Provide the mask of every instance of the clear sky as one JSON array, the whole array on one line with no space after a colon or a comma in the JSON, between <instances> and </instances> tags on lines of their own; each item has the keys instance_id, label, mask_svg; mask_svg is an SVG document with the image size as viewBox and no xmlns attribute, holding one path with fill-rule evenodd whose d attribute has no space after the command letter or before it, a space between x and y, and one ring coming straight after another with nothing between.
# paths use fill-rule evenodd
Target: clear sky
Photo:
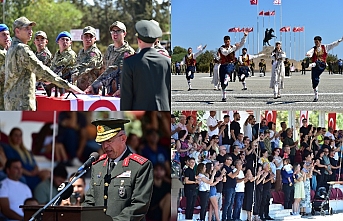
<instances>
[{"instance_id":1,"label":"clear sky","mask_svg":"<svg viewBox=\"0 0 343 221\"><path fill-rule=\"evenodd\" d=\"M306 52L314 46L313 38L317 35L321 35L323 44L328 44L343 37L343 27L342 23L343 7L343 0L282 0L282 6L273 5L273 0L258 0L258 6L254 5L250 5L250 0L172 0L172 47L179 46L186 48L191 47L196 52L199 45L208 45L206 49L210 50L214 50L220 47L223 43L223 37L228 34L231 38L231 43L239 42L244 33L238 33L228 32L229 28L237 27L241 28L249 27L253 27L254 31L250 32L246 43L244 47L248 48L248 53L253 54L258 53L258 47L257 40L259 35L259 51L261 51L264 32L266 28L273 28L278 41L282 38L282 46L286 53L287 57L298 60L303 59ZM297 27L304 27L304 32L288 32L280 35L279 29L284 26ZM339 58L343 58L343 42L328 53L337 54ZM263 11L271 11L275 10L275 16L258 16L258 12ZM270 44L272 45L276 42L271 39Z\"/></svg>"}]
</instances>

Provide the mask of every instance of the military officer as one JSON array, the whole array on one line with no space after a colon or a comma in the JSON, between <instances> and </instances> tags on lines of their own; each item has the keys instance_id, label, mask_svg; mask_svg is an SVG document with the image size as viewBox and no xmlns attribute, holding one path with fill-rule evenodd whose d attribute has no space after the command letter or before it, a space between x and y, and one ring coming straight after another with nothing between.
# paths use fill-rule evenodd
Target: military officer
<instances>
[{"instance_id":1,"label":"military officer","mask_svg":"<svg viewBox=\"0 0 343 221\"><path fill-rule=\"evenodd\" d=\"M4 90L5 75L5 71L4 67L6 54L7 50L6 49L11 43L9 29L6 24L0 24L0 110L4 110L4 93L3 88Z\"/></svg>"},{"instance_id":2,"label":"military officer","mask_svg":"<svg viewBox=\"0 0 343 221\"><path fill-rule=\"evenodd\" d=\"M27 44L32 38L32 27L36 25L34 21L30 21L25 17L20 17L14 21L13 25L14 35L13 39L5 60L5 75L4 98L5 110L36 110L35 88L36 76L46 81L53 83L62 88L74 91L78 93L83 93L80 89L59 77L39 60Z\"/></svg>"},{"instance_id":3,"label":"military officer","mask_svg":"<svg viewBox=\"0 0 343 221\"><path fill-rule=\"evenodd\" d=\"M104 91L106 86L107 90L107 93L114 96L119 96L120 82L121 75L123 66L124 57L134 54L134 50L128 43L125 39L126 33L126 27L123 23L119 21L115 21L109 28L113 42L113 44L109 45L106 52L104 56L104 61L105 71L94 81L92 85L88 87L85 91L87 93L97 93L97 91L102 85Z\"/></svg>"},{"instance_id":4,"label":"military officer","mask_svg":"<svg viewBox=\"0 0 343 221\"><path fill-rule=\"evenodd\" d=\"M151 198L153 186L153 182L152 163L147 159L137 154L132 154L126 144L127 136L124 130L124 124L129 122L129 120L119 119L111 120L98 120L91 123L96 126L97 133L96 142L100 142L105 153L97 161L93 163L91 174L90 186L86 194L83 206L104 206L104 210L106 214L112 217L113 221L119 221L128 220L135 221L142 220L148 210Z\"/></svg>"},{"instance_id":5,"label":"military officer","mask_svg":"<svg viewBox=\"0 0 343 221\"><path fill-rule=\"evenodd\" d=\"M37 31L34 36L35 36L34 43L37 49L37 50L35 53L38 59L43 62L43 64L49 67L51 66L52 55L48 48L47 47L48 41L47 34L43 31Z\"/></svg>"},{"instance_id":6,"label":"military officer","mask_svg":"<svg viewBox=\"0 0 343 221\"><path fill-rule=\"evenodd\" d=\"M88 26L83 29L83 33L81 36L83 43L83 49L80 50L77 57L77 62L78 74L73 75L74 80L77 79L77 85L81 90L85 90L89 86L96 80L99 75L102 66L103 60L102 55L100 51L97 47L95 42L96 38L95 28L91 27L92 26Z\"/></svg>"},{"instance_id":7,"label":"military officer","mask_svg":"<svg viewBox=\"0 0 343 221\"><path fill-rule=\"evenodd\" d=\"M171 96L170 92L171 76L170 78L171 64L171 60L169 56L157 52L153 47L153 45L157 38L162 35L162 31L157 25L150 21L146 20L141 20L135 24L135 28L138 35L137 40L139 48L141 49L139 53L124 59L123 71L121 89L121 97L120 106L121 110L149 110L170 111L170 100Z\"/></svg>"}]
</instances>

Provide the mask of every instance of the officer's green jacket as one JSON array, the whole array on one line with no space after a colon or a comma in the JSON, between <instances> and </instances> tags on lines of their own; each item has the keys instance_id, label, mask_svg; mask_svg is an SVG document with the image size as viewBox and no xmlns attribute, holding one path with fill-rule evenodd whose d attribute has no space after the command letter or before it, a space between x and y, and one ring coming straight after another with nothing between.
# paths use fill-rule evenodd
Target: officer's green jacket
<instances>
[{"instance_id":1,"label":"officer's green jacket","mask_svg":"<svg viewBox=\"0 0 343 221\"><path fill-rule=\"evenodd\" d=\"M148 210L150 203L153 187L153 182L152 163L145 158L136 154L132 154L128 148L127 149L123 156L114 168L109 176L107 176L108 164L108 157L104 153L92 167L90 186L85 197L85 200L82 206L105 206L105 210L106 214L112 217L113 221L135 221L142 220Z\"/></svg>"}]
</instances>

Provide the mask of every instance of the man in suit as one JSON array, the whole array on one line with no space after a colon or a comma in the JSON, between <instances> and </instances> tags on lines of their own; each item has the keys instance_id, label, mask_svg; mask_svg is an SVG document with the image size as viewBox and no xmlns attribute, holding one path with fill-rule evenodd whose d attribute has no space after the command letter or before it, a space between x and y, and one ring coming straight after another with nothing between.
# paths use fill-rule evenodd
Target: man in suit
<instances>
[{"instance_id":1,"label":"man in suit","mask_svg":"<svg viewBox=\"0 0 343 221\"><path fill-rule=\"evenodd\" d=\"M135 24L135 28L138 35L137 40L140 52L124 59L122 80L120 92L121 96L120 107L121 110L147 110L151 111L155 110L162 111L170 111L171 87L170 89L171 81L171 60L169 56L164 54L158 53L156 49L153 47L154 43L158 37L162 36L162 29L151 21L145 20L141 20Z\"/></svg>"},{"instance_id":2,"label":"man in suit","mask_svg":"<svg viewBox=\"0 0 343 221\"><path fill-rule=\"evenodd\" d=\"M114 119L110 120L98 120L91 123L96 126L97 133L96 142L100 142L105 153L97 161L93 163L89 190L87 192L83 206L104 206L104 211L107 215L111 216L113 221L119 221L123 220L138 221L143 219L148 210L150 203L153 187L153 182L152 163L147 159L137 154L132 154L126 144L127 136L124 130L124 124L129 122L129 120L119 119Z\"/></svg>"}]
</instances>

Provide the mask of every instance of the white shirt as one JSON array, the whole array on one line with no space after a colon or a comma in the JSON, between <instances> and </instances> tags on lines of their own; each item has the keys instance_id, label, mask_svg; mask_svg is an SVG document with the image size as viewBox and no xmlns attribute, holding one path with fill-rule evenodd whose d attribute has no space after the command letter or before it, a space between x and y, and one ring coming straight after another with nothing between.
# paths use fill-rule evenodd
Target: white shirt
<instances>
[{"instance_id":1,"label":"white shirt","mask_svg":"<svg viewBox=\"0 0 343 221\"><path fill-rule=\"evenodd\" d=\"M249 60L257 58L263 56L264 54L253 55L247 54L244 55L243 54L239 56L238 60L240 64L243 64L243 55L244 57L245 59L248 55Z\"/></svg>"},{"instance_id":2,"label":"white shirt","mask_svg":"<svg viewBox=\"0 0 343 221\"><path fill-rule=\"evenodd\" d=\"M202 53L204 49L203 47L201 50L196 53L187 54L186 56L189 58L192 56L190 55L193 55L193 59L196 59L201 53L202 55ZM183 65L184 65L186 61L185 62L185 57L184 57L180 64Z\"/></svg>"},{"instance_id":3,"label":"white shirt","mask_svg":"<svg viewBox=\"0 0 343 221\"><path fill-rule=\"evenodd\" d=\"M335 140L335 138L333 134L328 131L327 131L324 136L326 136L333 140Z\"/></svg>"},{"instance_id":4,"label":"white shirt","mask_svg":"<svg viewBox=\"0 0 343 221\"><path fill-rule=\"evenodd\" d=\"M235 192L244 192L245 188L245 184L243 180L242 182L237 182L235 189ZM238 176L236 176L236 178L241 179L243 179L245 177L243 172L244 171L240 170ZM236 167L233 171L234 174L237 170Z\"/></svg>"},{"instance_id":5,"label":"white shirt","mask_svg":"<svg viewBox=\"0 0 343 221\"><path fill-rule=\"evenodd\" d=\"M280 166L275 168L277 169L275 170L281 170L283 166L283 161L281 157L279 156L280 157L276 157L274 156L275 161L276 159L277 164L281 162ZM276 167L276 164L275 165Z\"/></svg>"},{"instance_id":6,"label":"white shirt","mask_svg":"<svg viewBox=\"0 0 343 221\"><path fill-rule=\"evenodd\" d=\"M210 184L208 184L199 179L200 180L199 185L199 191L209 191L210 189ZM203 174L199 173L198 177L200 178L204 178L208 180L210 180Z\"/></svg>"},{"instance_id":7,"label":"white shirt","mask_svg":"<svg viewBox=\"0 0 343 221\"><path fill-rule=\"evenodd\" d=\"M247 123L249 124L243 126L244 136L248 136L250 140L253 140L252 135L252 127L250 123Z\"/></svg>"},{"instance_id":8,"label":"white shirt","mask_svg":"<svg viewBox=\"0 0 343 221\"><path fill-rule=\"evenodd\" d=\"M19 181L15 181L8 178L6 178L1 182L0 187L0 198L8 198L9 202L10 209L12 210L21 216L24 216L23 210L18 206L23 205L25 200L32 197L32 194L30 188L25 184Z\"/></svg>"},{"instance_id":9,"label":"white shirt","mask_svg":"<svg viewBox=\"0 0 343 221\"><path fill-rule=\"evenodd\" d=\"M241 40L240 45L239 47L234 46L236 45L231 45L231 46L227 48L223 47L219 47L221 48L219 49L221 53L225 56L226 56L231 53L238 50L240 48L245 44L246 40L247 35L246 37L244 34ZM217 60L221 59L219 58L221 57L217 57Z\"/></svg>"},{"instance_id":10,"label":"white shirt","mask_svg":"<svg viewBox=\"0 0 343 221\"><path fill-rule=\"evenodd\" d=\"M186 132L186 137L188 135L188 131L187 126L181 123L177 123L179 124L177 126L181 128L181 130L185 130ZM179 139L181 139L180 137Z\"/></svg>"},{"instance_id":11,"label":"white shirt","mask_svg":"<svg viewBox=\"0 0 343 221\"><path fill-rule=\"evenodd\" d=\"M217 125L217 119L216 119L213 117L209 116L209 118L208 118L206 123L208 127L208 133L209 137L213 136L214 135L218 135L219 133L219 129L217 126L212 132L209 127L209 126L213 126L213 127Z\"/></svg>"}]
</instances>

